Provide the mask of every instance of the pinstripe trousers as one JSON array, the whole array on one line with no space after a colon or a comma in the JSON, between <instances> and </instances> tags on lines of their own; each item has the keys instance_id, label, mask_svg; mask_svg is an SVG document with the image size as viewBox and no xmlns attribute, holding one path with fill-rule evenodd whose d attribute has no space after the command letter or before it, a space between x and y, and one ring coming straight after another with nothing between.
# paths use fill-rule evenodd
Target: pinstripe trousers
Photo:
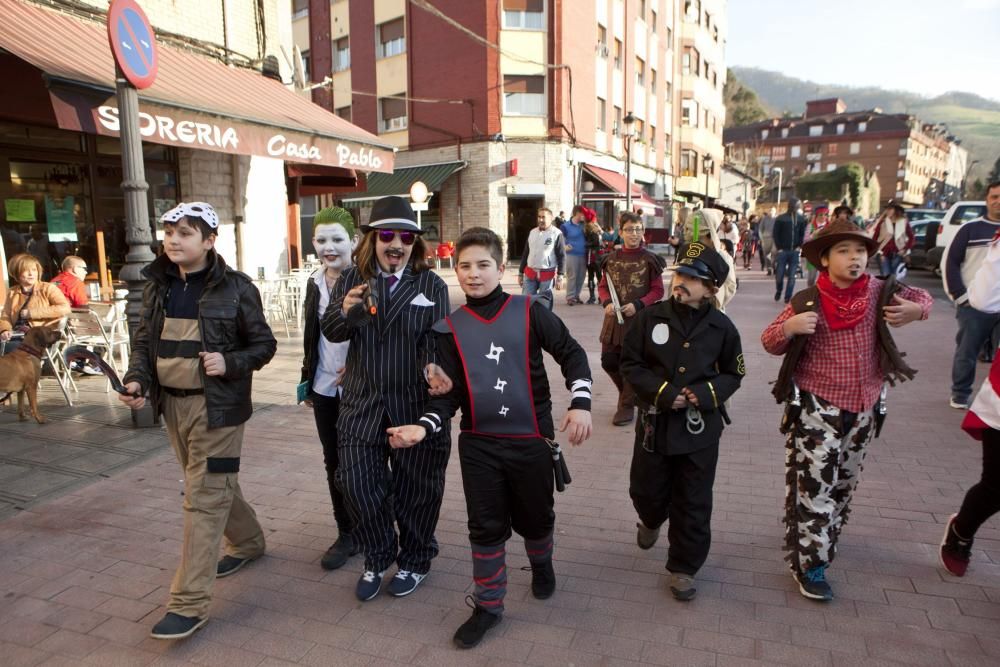
<instances>
[{"instance_id":1,"label":"pinstripe trousers","mask_svg":"<svg viewBox=\"0 0 1000 667\"><path fill-rule=\"evenodd\" d=\"M445 472L451 448L450 437L433 436L411 448L391 449L386 438L370 441L342 433L338 446L339 465L336 475L337 485L343 492L356 527L354 533L365 553L365 569L383 573L395 560L399 568L423 574L429 572L431 560L438 554L438 545L434 533L439 516L445 484ZM387 417L383 417L383 432L390 424Z\"/></svg>"}]
</instances>

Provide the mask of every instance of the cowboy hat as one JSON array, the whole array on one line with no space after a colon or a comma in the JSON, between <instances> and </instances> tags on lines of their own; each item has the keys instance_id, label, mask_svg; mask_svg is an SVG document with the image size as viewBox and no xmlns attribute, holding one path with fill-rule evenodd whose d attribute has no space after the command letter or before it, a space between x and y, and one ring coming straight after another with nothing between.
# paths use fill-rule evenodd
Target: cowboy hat
<instances>
[{"instance_id":1,"label":"cowboy hat","mask_svg":"<svg viewBox=\"0 0 1000 667\"><path fill-rule=\"evenodd\" d=\"M870 256L878 250L878 244L869 235L850 222L835 221L828 224L818 231L811 239L802 245L802 253L812 265L818 267L822 266L820 259L824 251L836 244L843 241L853 240L864 243Z\"/></svg>"}]
</instances>

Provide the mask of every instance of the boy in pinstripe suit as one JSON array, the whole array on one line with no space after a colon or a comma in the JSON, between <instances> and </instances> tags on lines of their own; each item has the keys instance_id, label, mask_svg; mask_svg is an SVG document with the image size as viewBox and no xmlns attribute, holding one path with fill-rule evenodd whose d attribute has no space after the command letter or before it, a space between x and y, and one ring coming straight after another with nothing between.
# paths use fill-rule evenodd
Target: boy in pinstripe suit
<instances>
[{"instance_id":1,"label":"boy in pinstripe suit","mask_svg":"<svg viewBox=\"0 0 1000 667\"><path fill-rule=\"evenodd\" d=\"M560 427L574 447L591 436L591 375L585 351L572 337L564 324L543 302L504 293L499 285L504 270L502 242L492 230L474 227L463 234L456 246L456 272L468 303L434 327L440 363L454 384L450 393L434 398L419 423L389 429L391 446L402 452L438 436L460 406L462 411L459 451L467 506L475 588L472 617L455 632L454 641L459 648L472 648L498 623L503 612L507 578L505 545L514 530L523 536L532 572L532 595L541 600L554 594L556 583L552 562L554 521L553 462L549 445L554 433L549 387L542 351L547 351L559 362L573 399Z\"/></svg>"},{"instance_id":2,"label":"boy in pinstripe suit","mask_svg":"<svg viewBox=\"0 0 1000 667\"><path fill-rule=\"evenodd\" d=\"M451 383L432 362L433 350L429 348L431 326L449 312L447 285L427 267L425 248L410 203L401 197L385 197L374 205L369 224L361 226L364 234L355 251L355 266L345 270L336 284L321 324L322 334L333 342L350 341L337 426L339 466L334 479L347 501L365 557L364 570L355 591L361 601L373 600L381 590L384 574L394 561L399 567L388 587L389 593L400 598L414 591L426 576L439 549L434 534L440 510L451 442L448 425L419 447L391 451L386 432L391 426L415 422L426 409L430 388L447 392Z\"/></svg>"}]
</instances>

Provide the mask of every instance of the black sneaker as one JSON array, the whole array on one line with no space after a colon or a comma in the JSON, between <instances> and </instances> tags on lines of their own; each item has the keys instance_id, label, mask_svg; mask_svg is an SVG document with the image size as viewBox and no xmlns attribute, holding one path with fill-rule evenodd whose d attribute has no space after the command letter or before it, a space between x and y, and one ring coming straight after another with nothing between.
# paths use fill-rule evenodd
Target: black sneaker
<instances>
[{"instance_id":1,"label":"black sneaker","mask_svg":"<svg viewBox=\"0 0 1000 667\"><path fill-rule=\"evenodd\" d=\"M218 561L216 578L223 578L234 574L251 562L255 558L245 558L243 559L227 555Z\"/></svg>"},{"instance_id":2,"label":"black sneaker","mask_svg":"<svg viewBox=\"0 0 1000 667\"><path fill-rule=\"evenodd\" d=\"M832 589L825 578L826 565L822 565L810 569L803 573L792 572L799 586L800 592L804 597L815 600L824 601L830 601L834 597Z\"/></svg>"},{"instance_id":3,"label":"black sneaker","mask_svg":"<svg viewBox=\"0 0 1000 667\"><path fill-rule=\"evenodd\" d=\"M169 611L152 629L150 634L153 638L166 640L187 638L200 628L207 623L207 617L203 618L196 618L183 616Z\"/></svg>"},{"instance_id":4,"label":"black sneaker","mask_svg":"<svg viewBox=\"0 0 1000 667\"><path fill-rule=\"evenodd\" d=\"M356 596L359 601L368 601L374 599L380 592L384 575L384 571L380 572L375 572L370 570L366 570L359 579L356 588Z\"/></svg>"},{"instance_id":5,"label":"black sneaker","mask_svg":"<svg viewBox=\"0 0 1000 667\"><path fill-rule=\"evenodd\" d=\"M660 534L660 528L651 529L647 527L641 522L637 522L637 544L642 549L647 550L653 547L656 543Z\"/></svg>"},{"instance_id":6,"label":"black sneaker","mask_svg":"<svg viewBox=\"0 0 1000 667\"><path fill-rule=\"evenodd\" d=\"M962 577L966 572L971 559L971 553L973 542L972 538L967 540L960 537L954 529L954 524L957 514L953 514L948 520L944 536L939 549L939 558L942 565L949 573L957 577Z\"/></svg>"},{"instance_id":7,"label":"black sneaker","mask_svg":"<svg viewBox=\"0 0 1000 667\"><path fill-rule=\"evenodd\" d=\"M480 643L488 631L499 623L502 615L490 613L476 603L470 595L465 601L474 609L470 618L458 628L453 637L454 644L461 649L471 649Z\"/></svg>"},{"instance_id":8,"label":"black sneaker","mask_svg":"<svg viewBox=\"0 0 1000 667\"><path fill-rule=\"evenodd\" d=\"M694 584L694 577L690 575L681 573L671 573L669 577L668 585L673 597L679 601L689 601L695 598L697 590Z\"/></svg>"},{"instance_id":9,"label":"black sneaker","mask_svg":"<svg viewBox=\"0 0 1000 667\"><path fill-rule=\"evenodd\" d=\"M547 560L543 565L523 567L522 570L530 570L532 573L532 580L531 587L533 596L537 599L549 599L553 594L556 587L556 580L553 566L551 560Z\"/></svg>"},{"instance_id":10,"label":"black sneaker","mask_svg":"<svg viewBox=\"0 0 1000 667\"><path fill-rule=\"evenodd\" d=\"M330 546L323 556L320 563L322 568L326 570L334 570L343 566L349 558L359 553L361 549L360 545L351 534L341 534L332 546Z\"/></svg>"},{"instance_id":11,"label":"black sneaker","mask_svg":"<svg viewBox=\"0 0 1000 667\"><path fill-rule=\"evenodd\" d=\"M774 301L777 302L780 300L781 296L781 290L777 290L779 291L776 291L774 297Z\"/></svg>"}]
</instances>

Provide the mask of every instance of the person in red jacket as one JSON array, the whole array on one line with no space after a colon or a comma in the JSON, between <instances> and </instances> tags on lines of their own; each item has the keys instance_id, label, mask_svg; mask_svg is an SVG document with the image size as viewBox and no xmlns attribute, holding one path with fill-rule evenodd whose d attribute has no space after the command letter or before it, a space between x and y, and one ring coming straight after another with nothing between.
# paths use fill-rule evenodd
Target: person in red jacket
<instances>
[{"instance_id":1,"label":"person in red jacket","mask_svg":"<svg viewBox=\"0 0 1000 667\"><path fill-rule=\"evenodd\" d=\"M86 263L80 256L68 255L63 260L61 265L62 271L51 280L65 295L72 308L80 308L88 305L89 301L84 281L88 272Z\"/></svg>"}]
</instances>

